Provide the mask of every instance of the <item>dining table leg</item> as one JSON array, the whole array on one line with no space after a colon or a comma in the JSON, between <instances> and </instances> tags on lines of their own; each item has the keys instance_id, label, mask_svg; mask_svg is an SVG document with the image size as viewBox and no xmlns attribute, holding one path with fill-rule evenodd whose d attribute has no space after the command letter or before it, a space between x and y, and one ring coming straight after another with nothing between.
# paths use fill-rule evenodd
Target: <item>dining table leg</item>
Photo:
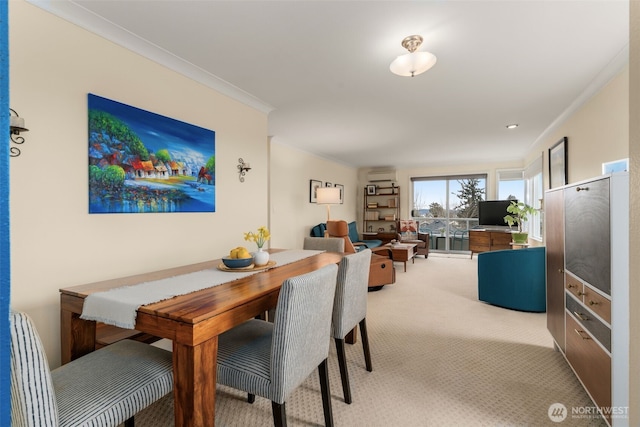
<instances>
[{"instance_id":1,"label":"dining table leg","mask_svg":"<svg viewBox=\"0 0 640 427\"><path fill-rule=\"evenodd\" d=\"M61 364L66 364L95 350L95 344L96 322L80 319L80 315L72 311L62 309L60 320L61 344Z\"/></svg>"},{"instance_id":2,"label":"dining table leg","mask_svg":"<svg viewBox=\"0 0 640 427\"><path fill-rule=\"evenodd\" d=\"M174 402L175 414L175 426L194 427L215 426L215 399L216 385L218 337L216 336L195 346L186 345L173 341Z\"/></svg>"}]
</instances>

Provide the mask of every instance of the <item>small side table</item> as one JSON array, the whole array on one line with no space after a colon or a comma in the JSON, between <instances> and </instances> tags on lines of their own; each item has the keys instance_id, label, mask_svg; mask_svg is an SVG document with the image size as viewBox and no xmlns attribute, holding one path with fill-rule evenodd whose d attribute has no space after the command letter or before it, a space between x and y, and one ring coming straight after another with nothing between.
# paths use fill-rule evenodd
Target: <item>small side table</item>
<instances>
[{"instance_id":1,"label":"small side table","mask_svg":"<svg viewBox=\"0 0 640 427\"><path fill-rule=\"evenodd\" d=\"M513 249L522 248L526 248L530 246L530 244L528 243L519 243L511 242L510 245L511 245Z\"/></svg>"},{"instance_id":2,"label":"small side table","mask_svg":"<svg viewBox=\"0 0 640 427\"><path fill-rule=\"evenodd\" d=\"M408 244L398 243L394 245L390 243L384 246L391 249L393 261L396 262L403 262L404 266L404 272L406 272L407 261L411 260L414 264L416 252L415 249L417 245L415 244Z\"/></svg>"}]
</instances>

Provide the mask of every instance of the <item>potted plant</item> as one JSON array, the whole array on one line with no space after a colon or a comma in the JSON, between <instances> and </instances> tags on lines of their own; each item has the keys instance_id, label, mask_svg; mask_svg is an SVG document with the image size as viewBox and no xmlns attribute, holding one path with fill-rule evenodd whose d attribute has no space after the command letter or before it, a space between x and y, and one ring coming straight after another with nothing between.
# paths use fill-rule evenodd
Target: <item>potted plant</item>
<instances>
[{"instance_id":1,"label":"potted plant","mask_svg":"<svg viewBox=\"0 0 640 427\"><path fill-rule=\"evenodd\" d=\"M528 232L523 232L522 227L522 223L528 220L528 217L534 213L536 209L522 202L511 201L511 203L506 210L509 214L504 217L504 221L508 224L510 228L516 223L518 227L518 232L512 232L512 238L513 242L522 244L528 242Z\"/></svg>"}]
</instances>

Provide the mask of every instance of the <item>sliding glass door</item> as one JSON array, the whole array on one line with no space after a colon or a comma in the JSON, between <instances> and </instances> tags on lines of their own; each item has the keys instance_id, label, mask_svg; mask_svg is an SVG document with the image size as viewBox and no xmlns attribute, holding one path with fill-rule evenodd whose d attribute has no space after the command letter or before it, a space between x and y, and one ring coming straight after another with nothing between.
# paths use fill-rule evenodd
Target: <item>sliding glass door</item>
<instances>
[{"instance_id":1,"label":"sliding glass door","mask_svg":"<svg viewBox=\"0 0 640 427\"><path fill-rule=\"evenodd\" d=\"M468 230L478 225L478 201L485 200L486 188L486 175L466 175L443 177L420 177L412 178L412 186L413 208L411 212L412 218L418 220L420 231L430 233L430 249L436 251L449 252L468 251Z\"/></svg>"}]
</instances>

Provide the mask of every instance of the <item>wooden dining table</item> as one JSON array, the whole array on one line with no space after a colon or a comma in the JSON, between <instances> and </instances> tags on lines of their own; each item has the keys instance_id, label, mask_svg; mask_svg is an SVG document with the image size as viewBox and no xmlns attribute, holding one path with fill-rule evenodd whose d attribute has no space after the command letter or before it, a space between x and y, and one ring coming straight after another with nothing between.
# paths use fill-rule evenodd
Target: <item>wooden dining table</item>
<instances>
[{"instance_id":1,"label":"wooden dining table","mask_svg":"<svg viewBox=\"0 0 640 427\"><path fill-rule=\"evenodd\" d=\"M173 341L174 402L175 408L175 426L215 426L216 367L218 344L218 335L249 319L259 315L276 306L280 288L285 279L317 270L327 265L338 263L344 255L337 253L323 252L304 259L266 270L237 280L159 302L138 307L135 325L136 330ZM64 364L96 349L96 322L80 319L85 298L93 293L181 275L217 267L222 262L218 259L200 263L60 289L61 315L61 359Z\"/></svg>"}]
</instances>

